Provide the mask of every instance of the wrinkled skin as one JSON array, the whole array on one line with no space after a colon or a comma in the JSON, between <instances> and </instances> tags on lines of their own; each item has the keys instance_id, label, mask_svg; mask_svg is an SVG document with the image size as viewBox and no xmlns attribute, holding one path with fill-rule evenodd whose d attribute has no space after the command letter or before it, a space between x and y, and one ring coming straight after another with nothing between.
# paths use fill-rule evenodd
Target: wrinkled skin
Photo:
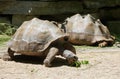
<instances>
[{"instance_id":1,"label":"wrinkled skin","mask_svg":"<svg viewBox=\"0 0 120 79\"><path fill-rule=\"evenodd\" d=\"M70 64L78 60L78 57L76 56L76 52L74 47L70 44L69 43L67 40L68 40L68 35L64 34L55 24L46 20L42 20L35 18L32 19L32 20L24 22L18 29L10 41L9 40L8 47L8 54L4 55L3 58L5 60L9 60L14 59L14 53L19 53L25 55L34 56L45 57L44 61L43 62L47 67L51 66L51 63L54 59L56 55L60 55L66 58L67 59L69 64Z\"/></svg>"},{"instance_id":2,"label":"wrinkled skin","mask_svg":"<svg viewBox=\"0 0 120 79\"><path fill-rule=\"evenodd\" d=\"M105 26L101 23L99 19L97 20L90 15L89 14L84 16L79 15L81 14L77 14L73 16L70 16L72 17L66 19L66 21L62 24L61 29L70 36L69 38L69 42L75 45L97 45L101 47L113 45L114 43L115 38L112 36L111 36L109 31L106 26Z\"/></svg>"}]
</instances>

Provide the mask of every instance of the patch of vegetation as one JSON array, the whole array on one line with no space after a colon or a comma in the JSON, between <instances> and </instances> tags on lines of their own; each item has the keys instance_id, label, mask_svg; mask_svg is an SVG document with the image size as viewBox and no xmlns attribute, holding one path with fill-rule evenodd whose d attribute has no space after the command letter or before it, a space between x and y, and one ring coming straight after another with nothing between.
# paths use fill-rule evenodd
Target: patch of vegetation
<instances>
[{"instance_id":1,"label":"patch of vegetation","mask_svg":"<svg viewBox=\"0 0 120 79\"><path fill-rule=\"evenodd\" d=\"M89 64L89 61L85 60L83 60L82 59L81 64L85 65Z\"/></svg>"},{"instance_id":2,"label":"patch of vegetation","mask_svg":"<svg viewBox=\"0 0 120 79\"><path fill-rule=\"evenodd\" d=\"M4 23L0 23L0 34L13 35L14 34L16 30L15 26L14 26L10 24Z\"/></svg>"},{"instance_id":3,"label":"patch of vegetation","mask_svg":"<svg viewBox=\"0 0 120 79\"><path fill-rule=\"evenodd\" d=\"M0 46L1 46L6 42L9 40L10 40L11 37L7 35L0 35Z\"/></svg>"},{"instance_id":4,"label":"patch of vegetation","mask_svg":"<svg viewBox=\"0 0 120 79\"><path fill-rule=\"evenodd\" d=\"M85 65L89 64L89 61L85 60L81 60L83 61L77 61L71 64L71 66L76 67L81 67L81 65Z\"/></svg>"}]
</instances>

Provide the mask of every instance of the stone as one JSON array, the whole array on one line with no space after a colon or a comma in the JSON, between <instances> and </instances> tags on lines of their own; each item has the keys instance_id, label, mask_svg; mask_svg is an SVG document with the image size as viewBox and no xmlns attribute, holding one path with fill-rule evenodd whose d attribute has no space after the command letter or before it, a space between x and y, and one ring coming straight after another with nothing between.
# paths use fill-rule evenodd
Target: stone
<instances>
[{"instance_id":1,"label":"stone","mask_svg":"<svg viewBox=\"0 0 120 79\"><path fill-rule=\"evenodd\" d=\"M15 1L9 2L11 1L6 1L6 2L6 6L2 9L0 9L0 13L5 14L17 14L32 15L48 15L59 14L72 13L81 12L83 8L82 6L82 2L80 1L51 1L53 2L49 1L51 2L41 1L31 1L33 2L29 1ZM1 7L5 6L3 5L5 2L5 1L1 1L0 4L1 4L0 7Z\"/></svg>"},{"instance_id":2,"label":"stone","mask_svg":"<svg viewBox=\"0 0 120 79\"><path fill-rule=\"evenodd\" d=\"M17 28L25 21L30 20L36 16L34 15L35 16L29 15L13 15L12 18L12 24L18 26L15 28Z\"/></svg>"},{"instance_id":3,"label":"stone","mask_svg":"<svg viewBox=\"0 0 120 79\"><path fill-rule=\"evenodd\" d=\"M11 23L10 18L10 16L5 16L1 15L0 18L0 23Z\"/></svg>"},{"instance_id":4,"label":"stone","mask_svg":"<svg viewBox=\"0 0 120 79\"><path fill-rule=\"evenodd\" d=\"M88 8L92 9L92 8L96 9L106 7L113 7L120 4L118 2L120 1L118 0L84 0L84 4L86 8Z\"/></svg>"}]
</instances>

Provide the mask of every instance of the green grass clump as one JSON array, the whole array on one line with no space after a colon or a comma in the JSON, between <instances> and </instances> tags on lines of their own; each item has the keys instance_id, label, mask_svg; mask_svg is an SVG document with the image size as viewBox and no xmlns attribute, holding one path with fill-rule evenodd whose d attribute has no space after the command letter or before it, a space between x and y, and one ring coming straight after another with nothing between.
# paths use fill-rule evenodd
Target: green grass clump
<instances>
[{"instance_id":1,"label":"green grass clump","mask_svg":"<svg viewBox=\"0 0 120 79\"><path fill-rule=\"evenodd\" d=\"M2 45L9 40L10 40L11 37L7 35L0 35L0 47Z\"/></svg>"},{"instance_id":2,"label":"green grass clump","mask_svg":"<svg viewBox=\"0 0 120 79\"><path fill-rule=\"evenodd\" d=\"M89 61L85 60L83 60L82 59L81 64L85 65L89 64Z\"/></svg>"},{"instance_id":3,"label":"green grass clump","mask_svg":"<svg viewBox=\"0 0 120 79\"><path fill-rule=\"evenodd\" d=\"M4 23L0 23L0 34L13 35L15 33L16 29L15 27L17 27L10 24Z\"/></svg>"},{"instance_id":4,"label":"green grass clump","mask_svg":"<svg viewBox=\"0 0 120 79\"><path fill-rule=\"evenodd\" d=\"M76 67L80 67L81 66L81 62L79 61L75 61L75 62L71 64L71 66Z\"/></svg>"},{"instance_id":5,"label":"green grass clump","mask_svg":"<svg viewBox=\"0 0 120 79\"><path fill-rule=\"evenodd\" d=\"M76 67L80 67L81 65L85 65L89 64L89 61L85 60L81 60L83 61L75 61L75 62L71 64L71 66Z\"/></svg>"}]
</instances>

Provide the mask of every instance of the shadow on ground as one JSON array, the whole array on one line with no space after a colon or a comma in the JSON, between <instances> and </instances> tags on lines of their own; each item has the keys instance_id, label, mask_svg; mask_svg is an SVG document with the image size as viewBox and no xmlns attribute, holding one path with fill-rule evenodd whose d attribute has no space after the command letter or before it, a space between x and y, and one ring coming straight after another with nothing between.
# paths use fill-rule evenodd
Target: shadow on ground
<instances>
[{"instance_id":1,"label":"shadow on ground","mask_svg":"<svg viewBox=\"0 0 120 79\"><path fill-rule=\"evenodd\" d=\"M43 65L44 58L36 57L32 56L20 55L15 55L13 61L22 63L33 64L39 64ZM58 67L63 65L67 65L67 61L64 59L60 57L56 57L53 61L52 63L52 67Z\"/></svg>"}]
</instances>

